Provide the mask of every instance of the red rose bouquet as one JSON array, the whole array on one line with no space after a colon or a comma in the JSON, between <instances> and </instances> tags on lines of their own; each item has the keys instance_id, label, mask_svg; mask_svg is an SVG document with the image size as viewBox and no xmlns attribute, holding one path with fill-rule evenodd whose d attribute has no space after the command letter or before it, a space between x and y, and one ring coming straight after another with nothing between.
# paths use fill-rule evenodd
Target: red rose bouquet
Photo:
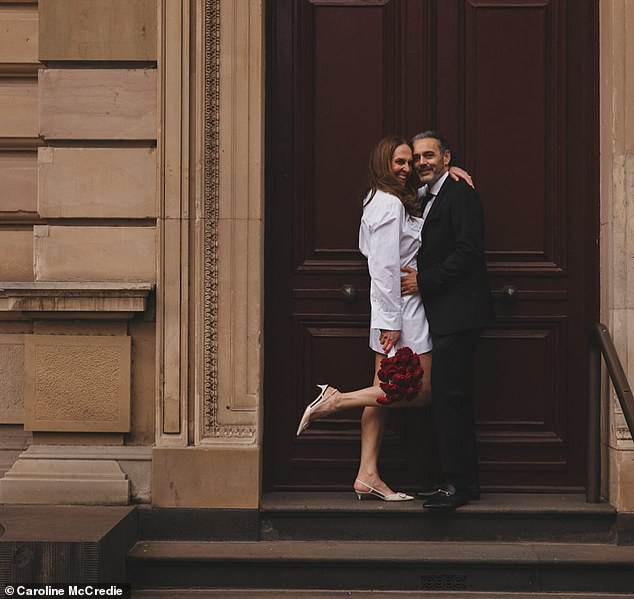
<instances>
[{"instance_id":1,"label":"red rose bouquet","mask_svg":"<svg viewBox=\"0 0 634 599\"><path fill-rule=\"evenodd\" d=\"M416 398L422 384L423 370L420 365L419 357L408 347L401 347L392 358L385 358L381 361L380 368L377 374L380 381L380 386L386 395L375 400L382 405L387 405L401 400L410 401Z\"/></svg>"}]
</instances>

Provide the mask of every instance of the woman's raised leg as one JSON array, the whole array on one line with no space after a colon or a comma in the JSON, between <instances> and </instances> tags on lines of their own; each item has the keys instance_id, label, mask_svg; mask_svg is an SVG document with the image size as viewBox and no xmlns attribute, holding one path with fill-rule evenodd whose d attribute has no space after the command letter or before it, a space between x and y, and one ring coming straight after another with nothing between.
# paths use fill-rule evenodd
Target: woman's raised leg
<instances>
[{"instance_id":1,"label":"woman's raised leg","mask_svg":"<svg viewBox=\"0 0 634 599\"><path fill-rule=\"evenodd\" d=\"M338 411L361 407L385 407L391 409L426 406L431 398L431 368L432 352L420 354L419 358L423 372L422 384L416 399L409 401L402 401L384 406L379 406L377 399L385 395L379 385L379 381L376 374L380 366L380 362L386 356L379 354L375 354L375 376L373 386L364 388L349 392L341 392L335 388L329 387L324 394L324 400L311 409L310 420L316 420Z\"/></svg>"}]
</instances>

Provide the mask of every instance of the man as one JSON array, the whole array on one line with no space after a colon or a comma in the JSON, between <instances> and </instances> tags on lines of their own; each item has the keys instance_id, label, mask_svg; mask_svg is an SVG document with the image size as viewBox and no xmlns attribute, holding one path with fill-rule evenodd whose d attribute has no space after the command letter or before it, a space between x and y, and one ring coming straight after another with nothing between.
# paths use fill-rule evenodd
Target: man
<instances>
[{"instance_id":1,"label":"man","mask_svg":"<svg viewBox=\"0 0 634 599\"><path fill-rule=\"evenodd\" d=\"M457 182L447 175L452 153L446 141L436 132L428 131L413 137L414 167L423 185L424 223L422 231L422 244L417 257L417 270L405 269L409 274L402 278L402 294L421 293L431 333L433 345L431 376L433 412L443 484L436 492L429 495L424 507L430 509L452 509L468 503L469 498L478 499L480 493L475 429L474 396L475 353L480 331L493 319L493 305L487 277L484 249L484 220L481 202L475 190L461 180Z\"/></svg>"}]
</instances>

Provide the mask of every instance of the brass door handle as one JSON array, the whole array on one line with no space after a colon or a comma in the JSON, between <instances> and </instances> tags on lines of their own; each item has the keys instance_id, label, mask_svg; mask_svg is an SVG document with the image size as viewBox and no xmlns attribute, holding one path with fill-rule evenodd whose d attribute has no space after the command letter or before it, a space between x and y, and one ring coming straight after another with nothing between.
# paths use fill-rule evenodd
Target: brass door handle
<instances>
[{"instance_id":1,"label":"brass door handle","mask_svg":"<svg viewBox=\"0 0 634 599\"><path fill-rule=\"evenodd\" d=\"M342 286L340 290L340 294L341 298L344 303L351 304L355 302L358 298L358 292L355 286L352 284L347 283Z\"/></svg>"},{"instance_id":2,"label":"brass door handle","mask_svg":"<svg viewBox=\"0 0 634 599\"><path fill-rule=\"evenodd\" d=\"M518 293L516 287L513 285L505 285L502 289L502 300L507 304L512 304L516 302L518 297Z\"/></svg>"}]
</instances>

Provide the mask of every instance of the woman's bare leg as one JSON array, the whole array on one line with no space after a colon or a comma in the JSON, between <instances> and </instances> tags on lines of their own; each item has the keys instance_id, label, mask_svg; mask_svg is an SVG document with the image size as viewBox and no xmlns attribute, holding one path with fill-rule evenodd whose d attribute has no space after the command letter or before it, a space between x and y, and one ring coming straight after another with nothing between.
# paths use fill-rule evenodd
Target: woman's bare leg
<instances>
[{"instance_id":1,"label":"woman's bare leg","mask_svg":"<svg viewBox=\"0 0 634 599\"><path fill-rule=\"evenodd\" d=\"M387 495L394 492L382 480L378 471L378 459L384 429L388 414L384 408L415 407L427 404L431 396L431 352L419 355L419 359L424 373L421 388L416 400L399 402L385 406L377 404L377 399L384 395L379 385L379 380L377 375L381 361L386 356L379 354L375 354L375 372L373 386L350 392L342 393L333 388L326 389L327 399L316 406L311 413L311 420L320 418L341 410L364 407L361 422L361 454L359 468L354 485L355 491L368 492L367 484Z\"/></svg>"},{"instance_id":2,"label":"woman's bare leg","mask_svg":"<svg viewBox=\"0 0 634 599\"><path fill-rule=\"evenodd\" d=\"M387 495L395 492L382 480L378 468L378 460L384 429L389 413L381 406L376 406L376 398L382 396L382 392L377 396L375 391L372 405L364 407L361 422L361 454L359 468L354 485L355 491L368 491L367 484ZM427 403L431 393L431 383L429 374L431 370L431 352L419 356L424 373L423 380L418 398L411 402L399 402L393 406L412 407ZM371 395L366 390L371 389L377 389L381 391L377 374L383 357L377 353L375 360L375 375L373 383L373 387L362 390L359 397L356 392L341 395L342 399L339 405L347 406L346 397L351 398L347 402L364 401Z\"/></svg>"},{"instance_id":3,"label":"woman's bare leg","mask_svg":"<svg viewBox=\"0 0 634 599\"><path fill-rule=\"evenodd\" d=\"M341 392L333 388L327 390L328 395L326 400L316 406L311 413L311 420L315 420L336 412L348 409L363 407L384 407L391 409L426 406L431 397L431 368L432 352L418 355L424 373L421 387L417 398L413 400L397 402L386 406L382 406L377 403L377 399L385 395L379 385L379 381L376 375L380 366L380 362L386 356L379 354L375 354L375 377L373 386L349 392Z\"/></svg>"},{"instance_id":4,"label":"woman's bare leg","mask_svg":"<svg viewBox=\"0 0 634 599\"><path fill-rule=\"evenodd\" d=\"M359 468L354 485L355 491L368 492L367 484L387 495L393 492L381 479L378 469L378 460L385 424L389 413L376 403L376 398L382 395L377 374L382 356L376 353L375 360L375 372L373 386L360 391L365 397L366 391L378 389L381 394L368 394L368 397L373 396L373 405L364 407L361 420L361 451Z\"/></svg>"}]
</instances>

